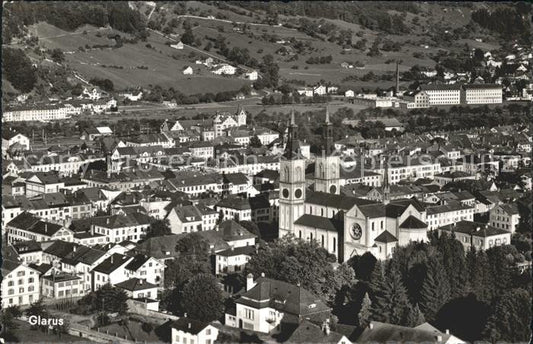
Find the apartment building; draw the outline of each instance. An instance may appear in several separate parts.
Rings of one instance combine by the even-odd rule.
[[[472,84],[468,85],[463,86],[461,103],[465,104],[501,104],[503,97],[503,90],[501,85],[493,84]]]
[[[441,84],[437,85],[421,85],[421,90],[427,94],[429,106],[444,105],[457,105],[461,104],[461,85],[457,84]]]
[[[39,273],[37,270],[17,262],[10,260],[3,260],[1,270],[2,274],[1,291],[2,298],[1,303],[3,309],[10,306],[26,306],[36,301],[40,298]]]

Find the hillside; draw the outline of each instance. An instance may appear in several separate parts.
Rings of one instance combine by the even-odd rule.
[[[216,76],[202,65],[196,65],[195,60],[211,56],[246,69],[262,69],[263,58],[270,54],[279,68],[280,81],[296,86],[309,85],[319,82],[331,82],[344,88],[361,89],[385,88],[394,84],[393,72],[397,60],[403,73],[415,66],[433,70],[438,60],[448,56],[464,55],[474,48],[490,51],[498,50],[507,41],[500,35],[495,35],[492,27],[483,22],[484,3],[411,3],[404,5],[398,2],[384,3],[294,3],[230,2],[226,3],[189,1],[185,2],[132,2],[118,8],[127,19],[118,21],[115,8],[110,9],[98,2],[87,5],[90,11],[107,13],[107,17],[97,20],[91,17],[85,19],[62,7],[83,5],[58,4],[48,7],[39,2],[19,8],[11,4],[4,16],[8,19],[4,24],[4,37],[8,33],[12,39],[9,47],[23,50],[37,69],[41,94],[51,94],[95,77],[111,80],[116,90],[159,85],[164,88],[171,88],[187,95],[209,92],[213,93],[239,89],[250,82],[241,78]],[[35,14],[36,9],[68,13],[72,20],[57,20],[50,14]],[[180,39],[187,42],[183,50],[172,49],[169,44]],[[52,62],[51,53],[58,48],[65,58]],[[183,75],[181,71],[190,64],[194,70],[194,75]],[[50,80],[58,69],[65,80]],[[355,68],[341,68],[342,62]],[[480,24],[472,20],[472,13],[476,13],[476,19]],[[410,80],[402,80],[404,85]]]

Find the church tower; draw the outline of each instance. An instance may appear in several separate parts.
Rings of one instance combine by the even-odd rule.
[[[335,151],[333,141],[333,127],[329,117],[329,110],[326,106],[326,119],[323,125],[323,143],[320,156],[317,157],[315,163],[315,191],[336,194],[340,194],[340,184],[339,180],[340,168],[340,158],[332,153]]]
[[[236,117],[236,121],[240,127],[241,126],[246,125],[247,121],[247,116],[246,112],[243,107],[239,104],[237,111]]]
[[[390,194],[389,175],[388,165],[389,163],[387,159],[385,161],[385,167],[383,179],[383,202],[386,206],[390,201]]]
[[[288,136],[284,154],[280,162],[280,185],[279,208],[279,238],[289,234],[294,234],[294,222],[304,214],[305,188],[306,190],[305,177],[305,160],[301,154],[298,139],[298,128],[295,122],[294,113],[292,109],[290,123],[288,127]]]

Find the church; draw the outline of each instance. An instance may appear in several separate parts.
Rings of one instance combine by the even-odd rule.
[[[286,147],[280,165],[279,228],[279,236],[291,235],[304,240],[314,240],[330,253],[335,255],[340,264],[354,256],[370,252],[377,258],[383,260],[390,258],[396,247],[406,245],[411,241],[427,241],[428,226],[425,222],[426,216],[425,208],[415,199],[406,199],[389,201],[389,185],[386,177],[384,181],[384,194],[382,202],[377,202],[344,195],[341,195],[339,178],[341,165],[340,157],[335,154],[333,140],[333,126],[329,119],[329,113],[326,108],[326,119],[322,126],[322,138],[321,153],[315,160],[314,180],[311,187],[307,187],[305,172],[306,160],[301,153],[297,126],[292,112],[288,130]]]

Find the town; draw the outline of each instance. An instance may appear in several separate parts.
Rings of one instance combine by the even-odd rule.
[[[406,14],[409,20],[386,14],[398,31],[367,22],[372,3],[345,4],[366,19],[337,14],[345,3],[301,2],[308,12],[295,23],[290,20],[299,13],[296,3],[185,2],[172,4],[152,2],[31,3],[5,4],[2,94],[2,339],[6,342],[91,342],[199,344],[228,343],[384,343],[392,341],[421,343],[526,342],[531,338],[532,152],[533,89],[531,36],[508,27],[505,17],[522,18],[531,12],[531,4],[486,5],[490,8],[441,4],[381,5]],[[436,10],[442,18],[438,28],[450,26],[458,12],[471,19],[458,27],[432,32],[432,43],[400,41],[417,32],[397,27],[428,25]],[[239,39],[261,44],[257,53],[237,45]],[[502,20],[498,38],[489,21]],[[67,21],[46,13],[63,13]],[[319,5],[331,11],[322,17]]]

